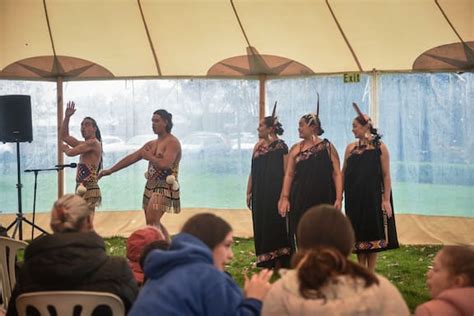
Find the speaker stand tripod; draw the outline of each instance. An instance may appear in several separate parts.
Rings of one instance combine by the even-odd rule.
[[[23,234],[22,225],[23,221],[30,225],[33,229],[35,228],[46,234],[49,234],[45,230],[38,226],[34,224],[35,223],[30,221],[23,215],[22,208],[22,194],[21,194],[23,186],[21,182],[20,161],[20,144],[17,140],[16,144],[17,158],[17,179],[18,181],[16,185],[17,189],[18,197],[18,212],[16,215],[16,219],[7,227],[7,231],[14,227],[12,238],[15,238],[17,231],[19,232],[19,239],[23,241]],[[35,192],[36,195],[36,189]]]

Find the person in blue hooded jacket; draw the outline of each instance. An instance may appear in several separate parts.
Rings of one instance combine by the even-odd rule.
[[[194,215],[184,225],[180,234],[174,237],[168,251],[153,250],[146,258],[144,268],[147,280],[129,314],[130,316],[155,315],[260,315],[263,300],[270,287],[269,279],[273,273],[269,270],[264,270],[245,280],[244,294],[230,276],[224,272],[225,265],[231,261],[233,257],[231,246],[233,241],[231,226],[221,218],[209,213]]]

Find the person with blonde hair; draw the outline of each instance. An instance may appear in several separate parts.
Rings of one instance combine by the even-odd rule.
[[[432,299],[416,308],[415,315],[420,316],[451,316],[474,315],[474,248],[467,246],[459,246],[446,246],[442,248],[435,257],[433,267],[427,272],[427,285]]]
[[[358,264],[348,259],[354,243],[354,233],[350,221],[338,210],[334,206],[324,204],[311,208],[304,214],[299,223],[297,230],[298,250],[293,259],[294,270],[283,271],[281,279],[273,284],[263,303],[262,315],[395,315],[400,316],[409,315],[409,310],[397,288],[385,278],[370,271]]]
[[[90,219],[91,213],[86,200],[76,195],[67,194],[60,198],[54,203],[51,214],[50,226],[53,232],[57,233],[74,232],[85,232],[93,230],[93,225]]]
[[[108,292],[120,296],[127,310],[130,308],[138,292],[138,288],[127,262],[124,258],[110,257],[106,254],[104,241],[94,230],[92,219],[94,213],[87,202],[80,196],[69,194],[58,199],[53,205],[50,224],[53,234],[43,236],[32,241],[25,250],[24,262],[20,270],[18,279],[8,306],[7,315],[12,316],[17,315],[16,304],[16,298],[21,294],[29,292],[68,290]],[[105,311],[98,311],[93,315],[104,315]]]

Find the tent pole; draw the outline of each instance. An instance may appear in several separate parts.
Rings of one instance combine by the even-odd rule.
[[[61,149],[62,143],[60,132],[60,128],[62,124],[64,111],[63,108],[63,77],[57,77],[57,136],[57,164],[64,164],[64,157],[63,153]],[[61,169],[58,173],[58,198],[64,195],[64,171]]]
[[[266,80],[266,76],[264,73],[263,75],[259,75],[259,120],[263,119],[265,116],[265,99],[266,91],[265,86]]]
[[[379,109],[378,90],[379,72],[374,68],[372,71],[371,76],[370,107],[369,114],[371,118],[373,123],[375,126],[379,126]]]

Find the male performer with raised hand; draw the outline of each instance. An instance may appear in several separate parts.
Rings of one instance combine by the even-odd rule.
[[[61,139],[67,144],[62,144],[62,149],[67,156],[80,156],[77,170],[76,181],[76,194],[81,195],[88,203],[91,210],[95,211],[95,207],[101,204],[101,193],[98,184],[98,174],[102,166],[102,151],[101,134],[96,122],[92,117],[85,117],[81,124],[81,131],[84,141],[81,141],[69,135],[69,122],[70,118],[76,111],[74,102],[68,101],[63,123],[60,130]]]

